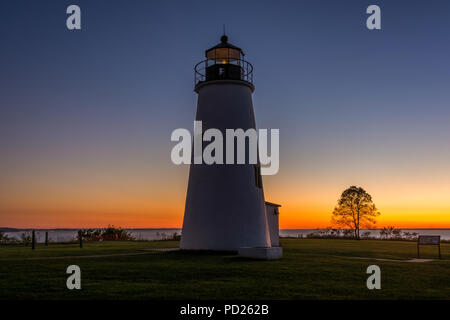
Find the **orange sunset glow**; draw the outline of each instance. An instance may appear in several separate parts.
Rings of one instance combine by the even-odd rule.
[[[22,171],[23,176],[6,174],[9,182],[8,188],[3,188],[0,196],[1,226],[21,228],[74,228],[103,227],[111,224],[127,228],[180,228],[182,223],[188,171],[188,166],[176,166],[161,160],[159,165],[164,171],[149,167],[145,175],[146,164],[142,164],[142,174],[134,167],[122,167],[115,176],[107,174],[98,169],[92,171],[71,173],[62,169],[43,165],[35,172]],[[437,185],[432,177],[426,179],[405,177],[405,181],[393,182],[390,175],[374,177],[373,173],[367,173],[367,183],[360,183],[371,195],[381,214],[376,227],[393,226],[404,228],[450,228],[450,188],[444,184]],[[341,192],[353,182],[342,176],[348,183],[336,183],[337,177],[318,175],[292,168],[293,176],[281,168],[279,175],[263,177],[266,199],[280,204],[280,227],[293,229],[326,227],[331,226],[331,213]],[[46,172],[45,167],[53,171]],[[391,180],[391,185],[384,185]]]

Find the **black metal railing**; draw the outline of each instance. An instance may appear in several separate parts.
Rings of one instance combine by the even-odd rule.
[[[202,61],[196,64],[194,68],[195,74],[195,85],[201,82],[207,82],[205,81],[224,79],[239,80],[246,81],[253,84],[253,66],[247,61],[240,59],[233,59],[224,59],[220,60],[208,59]],[[232,68],[233,72],[228,74],[226,73],[223,74],[224,76],[220,78],[210,76],[215,69],[219,70],[223,68],[227,71]],[[238,75],[236,78],[236,70],[238,70]]]

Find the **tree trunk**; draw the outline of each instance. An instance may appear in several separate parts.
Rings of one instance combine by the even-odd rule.
[[[357,223],[356,227],[357,233],[357,238],[359,241],[360,237],[360,210],[358,207],[357,214]]]

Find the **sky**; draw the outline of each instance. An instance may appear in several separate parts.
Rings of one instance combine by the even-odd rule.
[[[258,128],[278,128],[280,132],[280,169],[277,175],[263,177],[266,200],[280,204],[280,228],[312,228],[329,226],[332,211],[342,191],[352,185],[360,186],[370,193],[381,214],[377,225],[415,228],[450,227],[450,1],[316,1],[185,1],[103,0],[89,1],[43,0],[39,1],[3,0],[0,8],[0,226],[24,228],[64,228],[103,227],[110,224],[127,228],[181,227],[189,169],[187,165],[176,166],[170,161],[171,132],[178,127],[192,130],[196,107],[193,66],[204,58],[204,50],[218,43],[225,23],[229,42],[242,48],[254,68],[254,109]],[[80,5],[82,30],[75,31],[66,29],[66,8],[72,4]],[[381,30],[368,30],[366,9],[371,3],[381,7]]]

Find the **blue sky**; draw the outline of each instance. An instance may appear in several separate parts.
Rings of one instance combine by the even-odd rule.
[[[450,63],[450,3],[446,1],[121,1],[35,1],[7,0],[0,3],[0,148],[2,154],[0,191],[4,191],[4,211],[21,212],[24,203],[36,196],[38,190],[57,191],[63,181],[73,181],[75,186],[92,185],[102,188],[113,183],[134,185],[141,195],[147,189],[149,201],[156,201],[159,196],[154,190],[163,180],[168,190],[177,189],[174,201],[183,204],[188,168],[174,167],[169,160],[171,147],[170,134],[176,127],[192,128],[196,105],[193,65],[204,58],[204,50],[218,43],[224,23],[230,42],[242,48],[255,69],[255,113],[259,128],[280,128],[281,166],[278,176],[266,178],[266,193],[283,200],[292,211],[309,211],[276,189],[312,195],[305,202],[310,203],[321,189],[327,190],[325,204],[333,203],[344,186],[355,184],[371,187],[383,200],[389,196],[381,191],[391,181],[403,195],[413,185],[417,186],[411,197],[424,188],[423,193],[442,192],[442,198],[434,199],[448,215],[450,204],[443,199],[450,188],[448,164],[450,160]],[[66,30],[66,6],[77,3],[82,9],[82,31]],[[366,27],[366,7],[372,4],[380,5],[382,14],[382,30],[369,31]],[[36,208],[45,212],[45,203],[29,201],[28,211]]]

